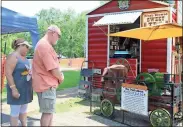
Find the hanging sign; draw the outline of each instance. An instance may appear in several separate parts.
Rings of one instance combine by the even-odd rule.
[[[168,11],[160,11],[156,12],[144,12],[142,15],[142,21],[141,19],[142,23],[141,27],[145,27],[157,25],[168,23],[169,23],[170,19],[170,15]]]

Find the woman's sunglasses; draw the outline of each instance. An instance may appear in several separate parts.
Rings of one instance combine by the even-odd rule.
[[[28,50],[29,48],[29,46],[28,46],[24,44],[23,46],[25,46]]]

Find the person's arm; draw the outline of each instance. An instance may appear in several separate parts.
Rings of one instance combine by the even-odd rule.
[[[51,52],[44,50],[45,51],[41,51],[41,56],[42,56],[41,58],[46,69],[48,71],[56,78],[58,79],[58,83],[61,83],[63,80],[63,76],[59,69],[59,62],[58,64],[56,59],[57,59],[56,55],[54,58],[54,56]]]
[[[12,96],[17,99],[21,96],[20,95],[16,87],[12,74],[16,66],[17,62],[17,60],[15,56],[11,55],[9,55],[6,60],[5,67],[5,74],[9,85],[12,91]]]
[[[59,81],[59,82],[63,80],[62,75],[58,68],[57,68],[50,70],[50,71],[54,77],[56,77]]]
[[[17,58],[15,56],[11,55],[9,55],[6,60],[5,67],[5,74],[9,85],[11,89],[12,89],[16,88],[12,74],[14,70],[17,63]]]

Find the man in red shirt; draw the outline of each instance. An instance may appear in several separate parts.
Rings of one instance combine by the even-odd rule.
[[[56,89],[59,84],[63,82],[64,78],[63,74],[60,72],[59,67],[59,63],[56,52],[52,46],[56,44],[59,38],[61,33],[59,28],[54,25],[50,25],[52,26],[48,27],[47,31],[44,37],[40,39],[35,48],[34,57],[33,56],[32,76],[32,80],[33,90],[37,93],[39,102],[40,112],[42,113],[41,122],[40,120],[41,126],[51,126],[52,124],[53,114],[55,111],[56,93]]]

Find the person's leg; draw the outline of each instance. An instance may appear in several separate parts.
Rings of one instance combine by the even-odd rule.
[[[42,93],[37,93],[38,100],[39,106],[39,112],[41,112],[42,113],[40,121],[40,126],[45,126],[43,125],[44,123],[43,119],[45,119],[43,114],[42,111]],[[47,119],[45,122],[46,125],[49,125],[47,124],[48,120]]]
[[[41,122],[41,126],[52,126],[53,114],[55,112],[55,108],[56,94],[56,89],[53,88],[53,89],[48,90],[44,92],[43,92],[41,96],[39,96],[40,100],[39,98],[40,102],[40,112],[42,112]]]
[[[53,114],[51,113],[42,113],[41,120],[41,126],[52,126],[52,122]]]
[[[28,104],[23,104],[25,105],[21,105],[20,109],[20,113],[19,118],[21,122],[22,126],[27,126],[27,112]]]
[[[37,93],[38,97],[39,106],[40,110],[39,110],[42,114],[40,122],[40,126],[49,126],[51,120],[51,116],[50,118],[51,114],[49,113],[45,113],[45,109],[46,105],[44,104],[46,104],[45,99],[42,98],[42,93]]]
[[[54,94],[51,95],[53,99],[52,100],[50,104],[52,104],[50,106],[50,110],[51,114],[50,117],[50,121],[49,126],[52,126],[53,120],[53,113],[55,112],[56,98],[56,89],[54,89],[56,88],[52,89],[52,93]]]
[[[52,126],[53,120],[53,112],[50,117],[50,121],[49,126]]]
[[[18,126],[18,119],[19,121],[18,117],[20,112],[20,109],[21,105],[10,105],[10,111],[11,109],[10,114],[10,125],[13,126]]]

